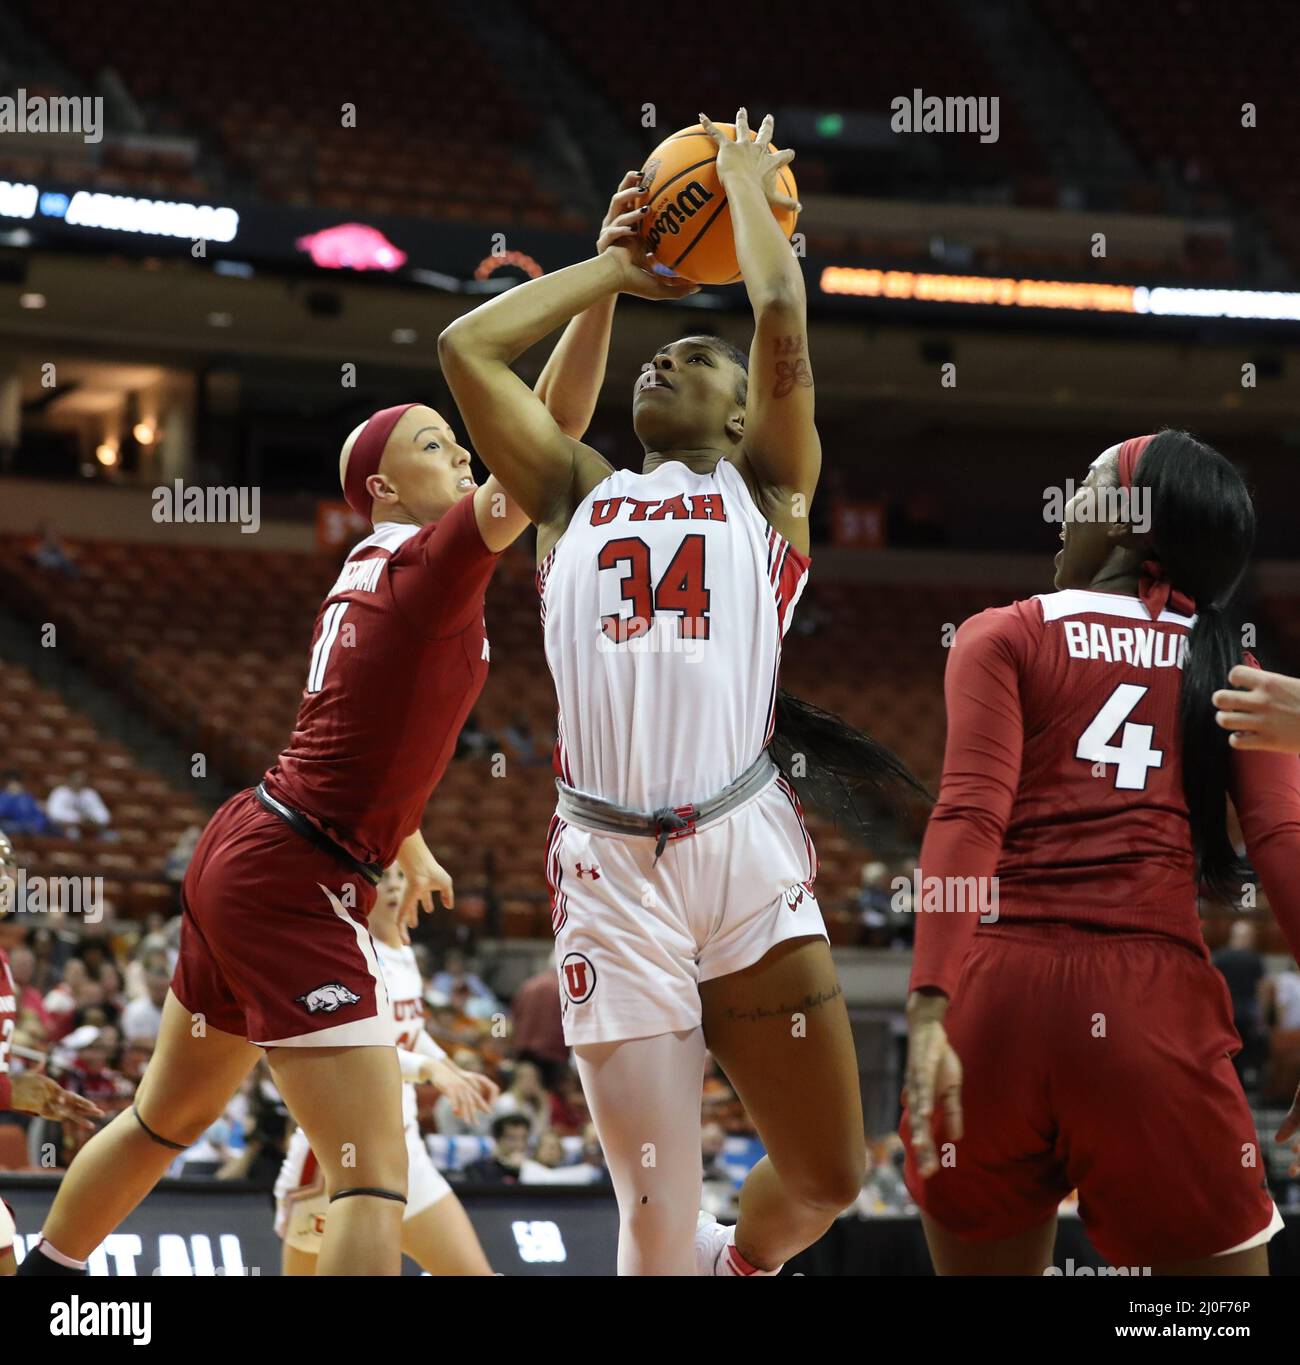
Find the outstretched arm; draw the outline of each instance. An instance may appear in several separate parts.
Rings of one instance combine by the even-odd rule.
[[[794,157],[793,151],[769,151],[774,119],[767,115],[753,141],[744,108],[736,115],[736,140],[732,140],[702,115],[701,122],[719,144],[717,169],[730,206],[737,256],[756,323],[751,350],[744,437],[737,461],[748,470],[766,511],[779,511],[788,526],[796,494],[804,501],[795,518],[803,537],[791,537],[798,549],[807,550],[806,514],[820,473],[821,448],[814,422],[814,386],[808,353],[806,295],[801,269],[770,206],[797,207],[782,188],[780,172]]]
[[[619,247],[567,268],[516,287],[458,319],[439,337],[439,356],[444,373],[479,455],[534,523],[551,521],[562,507],[572,507],[574,490],[598,482],[611,468],[597,452],[565,433],[545,404],[509,367],[520,354],[566,321],[624,291],[652,298],[679,297],[695,289],[686,282],[651,275],[629,249]]]
[[[611,293],[571,320],[544,366],[534,390],[565,435],[579,441],[583,438],[594,413],[607,365],[609,344],[617,295]],[[640,171],[628,171],[612,198],[597,239],[598,254],[620,239],[635,232],[636,209],[643,196]]]

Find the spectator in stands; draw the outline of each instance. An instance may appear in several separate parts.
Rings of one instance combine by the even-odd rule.
[[[271,1189],[282,1165],[292,1120],[276,1087],[263,1056],[245,1080],[239,1092],[226,1110],[227,1117],[238,1117],[244,1134],[244,1147],[221,1168],[219,1174],[222,1179],[248,1179]]]
[[[0,826],[10,835],[40,835],[50,832],[50,822],[36,798],[26,790],[18,773],[11,771],[5,776],[3,788],[0,792]]]
[[[1260,1023],[1260,988],[1265,975],[1263,958],[1256,948],[1256,932],[1254,924],[1246,920],[1238,920],[1232,924],[1228,946],[1213,954],[1212,961],[1226,980],[1232,1000],[1234,1025],[1241,1037],[1243,1046],[1233,1059],[1243,1088],[1253,1093],[1262,1059],[1263,1039]]]
[[[493,1118],[518,1114],[527,1118],[532,1131],[539,1134],[550,1128],[550,1099],[542,1083],[539,1070],[534,1064],[521,1060],[514,1064],[513,1076],[509,1088],[504,1090],[493,1105]]]
[[[50,1037],[55,1040],[61,1039],[74,1028],[76,1013],[86,995],[86,989],[91,983],[84,963],[80,958],[72,957],[67,960],[57,984],[46,994],[43,1002],[45,1014],[49,1021]]]
[[[714,1121],[703,1125],[701,1131],[703,1170],[704,1181],[725,1181],[729,1186],[733,1183],[731,1176],[721,1161],[726,1139],[726,1134],[722,1126]]]
[[[891,877],[888,866],[883,860],[874,859],[864,863],[861,870],[857,906],[861,922],[864,926],[866,942],[874,946],[882,946],[887,942],[890,928]]]
[[[500,746],[496,738],[481,728],[475,714],[471,713],[459,735],[455,753],[455,758],[474,757],[484,754],[489,755],[498,750]]]
[[[50,1018],[45,1009],[44,998],[34,983],[37,961],[31,949],[25,946],[17,946],[10,954],[10,969],[17,991],[17,1009],[20,1014],[25,1010],[31,1011],[39,1021],[43,1029],[49,1030]]]
[[[229,1178],[245,1178],[246,1161],[243,1148],[237,1150],[233,1145],[235,1135],[233,1125],[224,1113],[217,1118],[193,1145],[180,1155],[168,1174],[174,1176]]]
[[[48,990],[60,979],[66,964],[72,955],[77,943],[77,937],[69,930],[57,925],[57,919],[47,916],[43,925],[30,934],[28,943],[37,959],[38,965],[35,981],[42,990]]]
[[[431,991],[425,996],[429,1011],[427,1029],[436,1042],[450,1053],[460,1046],[474,1046],[478,1043],[480,1030],[474,1022],[464,1017],[457,1008],[436,992]]]
[[[97,975],[97,982],[103,993],[104,1007],[114,1021],[119,1023],[127,1005],[127,1000],[122,984],[122,977],[115,962],[107,961],[101,967]]]
[[[703,1122],[717,1121],[726,1127],[733,1124],[733,1119],[741,1107],[737,1096],[712,1054],[706,1054],[705,1070],[703,1079],[701,1111]]]
[[[191,825],[182,832],[167,855],[164,866],[164,875],[169,882],[178,885],[182,882],[189,865],[194,849],[202,833],[202,826]]]
[[[536,1065],[546,1086],[551,1089],[556,1086],[567,1067],[569,1051],[564,1041],[560,993],[557,971],[549,965],[523,982],[511,1003],[511,1014],[515,1055]]]
[[[1264,983],[1263,998],[1265,1016],[1271,1019],[1275,1027],[1288,1031],[1300,1030],[1300,970],[1294,960],[1287,968],[1268,978]]]
[[[152,951],[144,963],[144,993],[131,1000],[127,1005],[122,1015],[122,1030],[128,1042],[134,1044],[156,1042],[161,1025],[162,1007],[170,984],[171,976],[165,951]]]
[[[494,1148],[493,1154],[464,1167],[463,1177],[467,1184],[519,1184],[521,1168],[527,1152],[530,1126],[527,1118],[521,1114],[502,1114],[494,1119],[492,1129]]]
[[[564,1136],[577,1136],[590,1124],[590,1115],[579,1076],[573,1069],[566,1069],[559,1077],[557,1083],[549,1088],[550,1128]]]
[[[1261,1011],[1263,1024],[1268,1028],[1268,1057],[1267,1088],[1261,1096],[1265,1102],[1289,1103],[1300,1085],[1300,971],[1293,960],[1289,967],[1265,980],[1261,988]]]
[[[457,950],[451,950],[446,955],[444,969],[434,975],[429,984],[432,990],[445,998],[470,1018],[483,1018],[501,1010],[502,1006],[488,987],[476,974],[468,971],[465,956]],[[473,1010],[466,1007],[472,1004]]]
[[[128,992],[133,995],[139,994],[144,988],[143,976],[144,965],[151,953],[160,952],[165,954],[169,971],[174,973],[179,957],[179,935],[182,919],[179,914],[167,919],[155,911],[148,918],[146,931],[137,945],[127,976]]]
[[[536,1150],[532,1157],[526,1157],[522,1164],[520,1183],[534,1185],[588,1185],[600,1182],[605,1174],[603,1166],[594,1166],[583,1160],[571,1162],[567,1158],[564,1144],[558,1134],[548,1132],[538,1139]]]
[[[517,714],[505,732],[505,737],[519,762],[525,766],[533,766],[547,761],[546,756],[538,751],[526,716]]]
[[[67,546],[63,543],[48,523],[42,523],[37,528],[38,540],[29,553],[29,558],[39,568],[47,572],[62,574],[69,577],[74,577],[80,575],[80,570]]]
[[[90,786],[83,771],[77,770],[70,775],[67,782],[54,787],[47,800],[47,813],[50,820],[60,827],[66,837],[79,838],[84,826],[92,826],[102,834],[108,832],[110,813],[98,792]]]
[[[901,1139],[897,1150],[887,1140],[878,1145],[868,1142],[866,1150],[866,1161],[863,1185],[853,1209],[862,1218],[903,1213],[912,1208],[912,1202],[899,1168],[901,1156]]]
[[[735,1183],[720,1161],[726,1135],[720,1123],[708,1122],[701,1128],[701,1146],[703,1163],[700,1205],[703,1211],[719,1219],[735,1219],[737,1194]]]
[[[435,1103],[433,1112],[436,1131],[444,1136],[486,1136],[490,1134],[493,1120],[491,1114],[480,1114],[467,1121],[455,1113],[450,1098],[442,1094]],[[458,1048],[453,1055],[453,1062],[463,1070],[483,1074],[485,1069],[481,1057],[470,1048]]]
[[[120,1044],[115,1029],[85,1025],[64,1040],[64,1048],[72,1056],[62,1081],[65,1088],[88,1099],[112,1118],[129,1099],[130,1088],[112,1067]],[[62,1160],[65,1165],[90,1136],[90,1132],[76,1131],[66,1123],[62,1126],[63,1142]]]

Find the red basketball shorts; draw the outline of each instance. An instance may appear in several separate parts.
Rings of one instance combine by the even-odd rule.
[[[306,1046],[395,1045],[393,1016],[366,924],[376,891],[360,874],[313,846],[259,804],[250,789],[224,804],[207,826],[195,850],[182,887],[183,916],[179,960],[171,988],[185,1008],[219,1030],[241,1036],[261,1046]]]
[[[902,1123],[908,1186],[921,1209],[958,1237],[977,1243],[1013,1236],[1049,1220],[1066,1194],[1078,1189],[1080,1217],[1096,1249],[1114,1266],[1152,1266],[1168,1261],[1212,1256],[1265,1241],[1282,1225],[1266,1186],[1263,1153],[1230,1057],[1239,1049],[1227,987],[1205,954],[1161,936],[1004,924],[979,930],[944,1025],[962,1065],[963,1138],[947,1148],[951,1163],[923,1182],[913,1162],[907,1112]],[[940,1114],[935,1114],[936,1141],[947,1142]]]

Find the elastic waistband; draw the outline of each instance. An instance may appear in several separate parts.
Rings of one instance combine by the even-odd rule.
[[[255,789],[255,797],[263,807],[278,817],[297,834],[319,849],[331,855],[366,879],[371,885],[377,885],[382,877],[384,869],[381,864],[362,862],[328,836],[299,811],[282,802],[267,792],[263,783],[259,783]]]
[[[559,814],[571,823],[597,831],[656,838],[655,862],[660,857],[668,841],[693,835],[700,826],[729,813],[758,793],[779,771],[765,750],[749,768],[725,788],[701,802],[675,807],[665,806],[651,812],[644,812],[580,792],[556,778]]]
[[[1022,920],[1003,918],[994,923],[980,924],[976,931],[975,945],[992,940],[1011,941],[1022,945],[1043,947],[1051,950],[1103,948],[1127,943],[1144,942],[1187,950],[1198,956],[1205,956],[1207,952],[1202,941],[1194,942],[1182,935],[1150,929],[1136,929],[1075,922]]]

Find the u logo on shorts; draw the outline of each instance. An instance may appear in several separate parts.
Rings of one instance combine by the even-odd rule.
[[[593,965],[587,957],[580,953],[573,952],[566,955],[561,965],[561,971],[565,992],[570,1001],[576,1004],[585,1002],[592,994],[596,981],[596,973]]]

